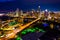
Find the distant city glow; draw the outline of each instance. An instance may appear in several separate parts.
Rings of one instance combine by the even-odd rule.
[[[0,14],[0,16],[3,16],[5,14]]]

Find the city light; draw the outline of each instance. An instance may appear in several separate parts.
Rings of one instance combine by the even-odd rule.
[[[2,34],[0,35],[0,38],[4,37],[8,39],[13,39],[13,38],[17,40],[21,40],[23,36],[25,36],[26,34],[30,34],[30,33],[40,33],[41,36],[41,32],[43,34],[43,33],[47,33],[47,32],[60,31],[60,28],[59,27],[60,27],[59,23],[60,24],[60,15],[59,14],[60,12],[54,13],[54,11],[52,13],[51,11],[49,12],[48,9],[46,9],[41,11],[40,6],[37,7],[37,10],[33,9],[31,10],[30,11],[27,10],[27,11],[23,11],[23,10],[21,10],[18,8],[15,11],[12,12],[8,12],[6,14],[3,14],[2,13],[0,14],[0,25],[1,27],[0,27],[0,34]],[[8,16],[7,19],[4,18],[5,16]],[[2,37],[1,35],[3,35]],[[17,35],[19,35],[18,37]],[[16,35],[17,37],[15,37]],[[27,11],[29,11],[27,12]],[[18,34],[18,33],[20,33]],[[58,13],[58,14],[57,14]],[[3,16],[3,17],[2,17]],[[2,32],[1,31],[2,31]],[[56,32],[55,32],[56,33]]]
[[[0,16],[3,16],[5,14],[0,14]]]
[[[40,6],[37,7],[40,8]]]
[[[49,10],[45,9],[46,12]]]

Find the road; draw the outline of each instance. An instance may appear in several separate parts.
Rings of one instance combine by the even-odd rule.
[[[11,20],[8,20],[3,24],[2,25],[3,28],[4,26],[9,24],[9,22],[17,20],[15,19]]]
[[[12,30],[12,32],[7,34],[4,38],[8,39],[13,38],[14,38],[17,33],[22,31],[24,29],[28,27],[32,24],[41,19],[39,18],[37,18],[37,19],[27,24],[23,25],[24,26],[19,25],[19,28],[18,28],[14,30]],[[18,26],[18,25],[17,24],[17,26]]]

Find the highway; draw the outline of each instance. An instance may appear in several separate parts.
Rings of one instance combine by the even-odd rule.
[[[39,18],[37,18],[37,19],[29,23],[22,26],[19,24],[20,25],[16,25],[20,27],[11,31],[13,32],[7,34],[4,38],[7,39],[7,40],[11,38],[14,38],[18,32],[20,32],[24,29],[28,27],[32,24],[41,19]],[[3,38],[1,39],[0,40],[3,40]]]
[[[3,24],[2,25],[3,28],[4,26],[9,24],[9,22],[17,20],[15,19],[11,20],[8,20]]]

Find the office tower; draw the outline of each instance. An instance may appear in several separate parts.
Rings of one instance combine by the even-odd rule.
[[[34,16],[34,14],[35,10],[33,8],[32,11],[31,10],[30,16]]]
[[[45,17],[48,17],[48,11],[49,10],[45,9]]]
[[[20,14],[21,15],[23,15],[23,11],[21,9]]]
[[[17,17],[19,17],[19,9],[17,8],[16,12],[15,10],[16,16]]]
[[[40,6],[38,6],[38,10],[40,14],[41,9],[40,11]]]
[[[38,15],[39,18],[41,15],[41,10],[39,5],[38,7],[38,11],[37,9]]]
[[[32,17],[34,18],[38,17],[37,16],[36,10],[32,9]]]

